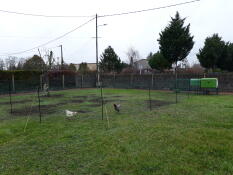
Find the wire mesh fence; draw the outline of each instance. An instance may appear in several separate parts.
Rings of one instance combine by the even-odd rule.
[[[84,114],[88,113],[87,117],[95,116],[97,110],[99,116],[101,112],[101,104],[102,106],[102,111],[104,110],[100,96],[100,88],[96,88],[97,81],[96,74],[90,74],[81,75],[77,74],[58,74],[55,76],[40,76],[25,80],[15,80],[12,78],[8,80],[0,81],[0,90],[1,94],[9,94],[10,98],[10,93],[33,92],[29,96],[19,100],[18,97],[13,95],[11,99],[7,97],[6,101],[2,101],[2,105],[8,106],[9,109],[6,112],[8,116],[26,116],[30,115],[34,116],[38,116],[38,113],[44,116],[48,116],[65,115],[64,110],[69,109]],[[104,105],[113,112],[113,103],[124,105],[128,109],[123,112],[131,114],[131,108],[135,108],[134,110],[135,114],[149,110],[152,110],[161,106],[167,106],[185,101],[189,96],[190,91],[200,90],[199,87],[190,87],[190,78],[181,75],[176,81],[174,74],[168,74],[163,76],[150,74],[146,75],[137,75],[133,74],[125,75],[100,75],[101,86],[103,89]],[[44,85],[48,85],[49,90],[74,89],[73,90],[47,93],[44,91]],[[80,91],[73,88],[95,88],[82,91],[83,95],[79,95]],[[137,91],[136,94],[131,93],[135,90],[129,91],[124,89],[144,89],[141,91]],[[39,103],[36,95],[39,87],[40,88]],[[12,104],[13,108],[11,115],[10,114],[10,104]],[[104,93],[108,91],[114,94]],[[84,94],[85,91],[88,94]]]
[[[5,94],[9,92],[9,84],[10,82],[6,80],[5,81],[3,80],[1,81],[0,82],[0,87],[1,91],[0,89],[0,94]]]
[[[153,90],[167,90],[186,91],[190,91],[199,92],[202,90],[198,87],[190,87],[190,78],[200,78],[204,76],[200,74],[179,74],[177,81],[174,74],[170,73],[168,74],[150,74],[146,75],[130,74],[126,75],[114,74],[104,74],[100,76],[100,80],[102,83],[102,87],[107,88],[137,89],[146,89],[150,88]],[[15,93],[35,91],[40,86],[42,90],[44,84],[47,84],[50,90],[56,90],[76,88],[95,88],[97,83],[97,79],[95,74],[87,74],[83,75],[77,74],[63,74],[61,73],[51,77],[47,75],[41,76],[35,76],[30,79],[20,80],[16,79],[16,81],[13,76],[7,80],[0,80],[0,94],[4,94],[8,93],[10,83],[11,91]],[[217,77],[219,81],[219,91],[229,92],[233,92],[233,76],[229,76],[229,74],[209,74],[205,76],[212,77]],[[215,91],[215,89],[210,89],[210,91]]]
[[[66,117],[66,110],[73,112],[77,112],[79,116],[84,117],[81,119],[96,119],[100,120],[102,118],[111,117],[119,114],[114,108],[114,104],[120,105],[120,114],[132,116],[154,110],[158,111],[168,109],[171,113],[174,112],[174,106],[176,103],[176,94],[172,91],[160,91],[148,89],[118,89],[102,88],[102,92],[103,98],[101,98],[101,88],[93,88],[91,89],[74,89],[63,91],[57,91],[51,92],[49,96],[45,92],[23,94],[17,95],[13,95],[12,98],[5,96],[0,100],[0,109],[5,112],[0,117],[0,121],[19,118],[31,119],[42,122],[45,120],[45,117]],[[178,98],[178,103],[184,102],[188,97],[186,93],[179,93]]]

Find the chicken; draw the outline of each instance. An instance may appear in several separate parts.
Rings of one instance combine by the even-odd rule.
[[[66,116],[68,117],[72,117],[78,114],[76,113],[78,112],[73,112],[68,110],[65,110]]]
[[[122,105],[118,104],[113,104],[114,108],[117,112],[120,112],[120,106]]]

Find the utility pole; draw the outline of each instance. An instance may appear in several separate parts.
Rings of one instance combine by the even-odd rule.
[[[97,72],[97,76],[96,74],[97,80],[96,85],[99,86],[100,84],[99,85],[100,81],[99,69],[98,54],[98,16],[96,13],[96,62]]]
[[[63,52],[62,45],[60,45],[61,51],[61,70],[63,71],[63,70],[64,68],[64,63],[63,56]],[[63,72],[62,72],[62,87],[64,90],[65,86],[65,81],[64,72]]]
[[[39,56],[42,58],[41,53],[38,47]]]
[[[40,87],[42,91],[43,88],[43,79],[44,69],[44,65],[42,69],[42,74],[40,76]],[[39,48],[38,49],[39,55],[41,59],[43,59]]]
[[[63,57],[63,50],[62,45],[58,46],[61,48],[61,69],[63,69],[64,62]]]
[[[43,59],[39,48],[38,49],[39,55],[41,59]],[[43,66],[42,73],[43,75],[44,68]]]

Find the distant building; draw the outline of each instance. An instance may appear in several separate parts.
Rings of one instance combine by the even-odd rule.
[[[96,71],[97,69],[96,63],[87,63],[87,66],[90,71]],[[74,64],[76,68],[77,72],[79,69],[79,67],[81,63],[79,64]]]
[[[147,73],[151,72],[152,69],[151,68],[149,64],[147,59],[140,59],[142,60],[135,61],[134,64],[134,68],[140,71],[140,75],[142,73]]]

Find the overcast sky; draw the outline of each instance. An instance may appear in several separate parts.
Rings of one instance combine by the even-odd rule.
[[[215,33],[219,33],[225,41],[229,41],[233,42],[233,9],[233,0],[201,0],[201,1],[185,5],[152,11],[142,13],[102,18],[98,18],[98,25],[107,24],[107,26],[98,27],[99,31],[99,53],[101,54],[106,47],[111,45],[123,61],[127,61],[126,51],[131,47],[139,51],[141,58],[146,58],[150,51],[154,53],[158,51],[158,43],[159,33],[168,25],[170,18],[174,16],[177,10],[182,18],[186,17],[186,24],[190,23],[191,34],[194,35],[195,44],[188,58],[189,62],[193,63],[197,62],[195,55],[198,51],[203,46],[205,38]],[[55,38],[60,36],[92,18],[52,18],[25,16],[0,12],[0,55],[18,52],[33,48]],[[8,0],[1,2],[0,10],[4,10],[28,13],[48,15],[89,15],[100,15],[109,14],[146,9],[169,5],[184,2],[190,0],[119,0],[115,1],[105,0],[97,0],[99,1],[89,0],[82,1],[76,0],[42,0],[38,1],[32,0]],[[61,39],[40,48],[43,55],[45,50],[50,50],[54,51],[56,57],[60,57],[59,45],[63,44],[64,60],[68,63],[95,62],[95,32],[95,19],[85,26]],[[14,56],[27,58],[39,52],[35,48],[34,50],[23,54],[16,54]],[[5,56],[1,56],[0,58],[6,58]]]

